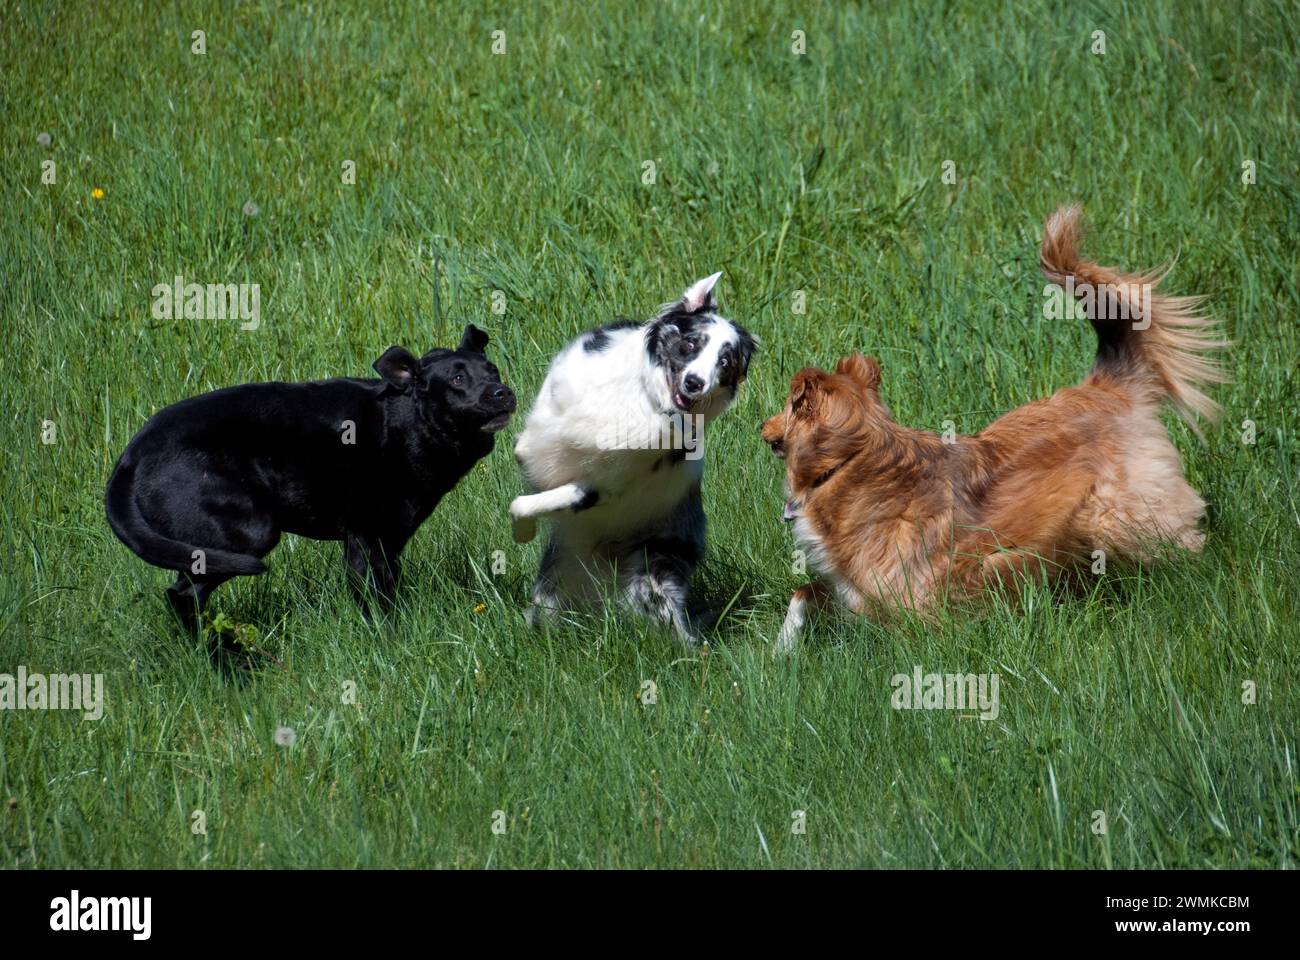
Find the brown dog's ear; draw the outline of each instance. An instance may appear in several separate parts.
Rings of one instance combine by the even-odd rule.
[[[389,385],[401,392],[406,392],[413,382],[418,365],[416,358],[401,346],[390,346],[383,355],[374,362],[373,367]]]
[[[819,403],[820,395],[820,371],[810,369],[798,372],[791,382],[790,402],[792,414],[797,417],[809,417],[814,413]]]
[[[873,357],[865,357],[861,352],[856,352],[840,360],[836,369],[837,374],[846,375],[855,380],[865,388],[873,391],[878,389],[881,381],[881,370],[878,362]]]

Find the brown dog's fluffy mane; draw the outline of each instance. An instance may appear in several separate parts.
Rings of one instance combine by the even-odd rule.
[[[881,372],[878,362],[857,352],[841,360],[833,373],[808,367],[794,376],[784,409],[763,424],[763,437],[784,460],[796,535],[825,579],[799,591],[791,606],[835,595],[859,613],[901,606],[923,610],[939,592],[975,593],[1012,575],[1049,576],[1094,560],[1100,550],[1109,560],[1149,561],[1168,544],[1197,551],[1205,538],[1199,527],[1205,504],[1183,478],[1180,459],[1157,416],[1161,400],[1167,400],[1195,426],[1195,416],[1214,418],[1218,409],[1204,389],[1226,379],[1211,355],[1226,345],[1214,323],[1197,311],[1197,300],[1152,293],[1164,273],[1123,274],[1078,258],[1079,210],[1059,210],[1047,223],[1040,256],[1046,276],[1077,291],[1089,283],[1111,292],[1087,303],[1100,342],[1094,367],[1082,383],[1012,410],[973,436],[945,437],[896,424],[880,396]],[[1116,297],[1125,297],[1150,320],[1149,326],[1115,318]]]

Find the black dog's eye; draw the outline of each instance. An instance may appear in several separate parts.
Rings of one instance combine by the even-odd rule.
[[[459,386],[464,383],[466,377],[462,374],[457,374],[451,381],[452,385]]]

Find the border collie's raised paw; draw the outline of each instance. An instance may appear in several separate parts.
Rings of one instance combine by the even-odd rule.
[[[530,516],[514,516],[512,510],[511,527],[513,541],[520,544],[530,543],[537,536],[537,522],[535,518]]]

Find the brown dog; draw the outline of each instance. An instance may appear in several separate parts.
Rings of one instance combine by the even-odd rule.
[[[1125,275],[1078,258],[1079,209],[1059,209],[1047,222],[1040,257],[1047,278],[1078,298],[1100,341],[1094,367],[1080,385],[1018,407],[973,436],[946,437],[897,425],[879,396],[881,370],[876,360],[856,353],[840,361],[834,373],[808,368],[795,375],[784,410],[763,423],[762,436],[787,464],[787,520],[794,520],[795,537],[823,578],[795,591],[776,647],[790,650],[812,610],[835,596],[855,612],[880,616],[896,606],[922,611],[943,593],[962,597],[1016,576],[1050,577],[1091,562],[1097,556],[1147,562],[1168,545],[1199,551],[1204,502],[1183,478],[1180,458],[1156,414],[1166,398],[1193,426],[1196,415],[1214,419],[1219,409],[1201,388],[1228,380],[1211,355],[1227,346],[1213,322],[1197,311],[1198,298],[1160,296],[1152,292],[1166,271]]]

